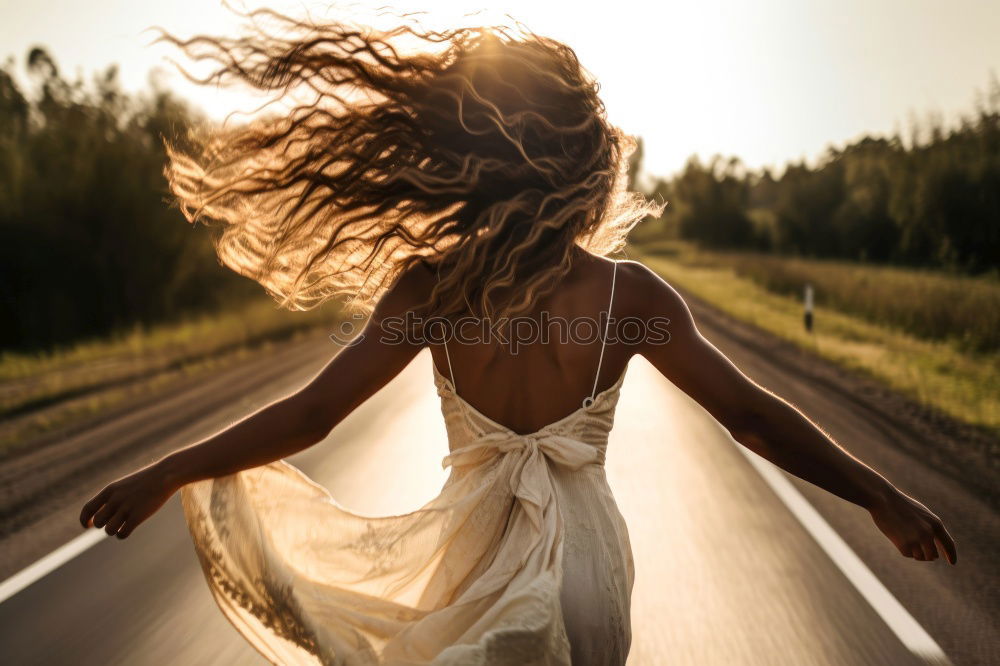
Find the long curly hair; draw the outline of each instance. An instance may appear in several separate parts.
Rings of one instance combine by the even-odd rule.
[[[627,189],[627,158],[635,142],[608,123],[596,82],[583,70],[572,48],[516,25],[428,30],[403,15],[396,26],[384,30],[337,20],[300,20],[267,9],[248,13],[245,34],[235,38],[199,36],[183,40],[162,32],[158,40],[170,42],[194,61],[211,64],[207,76],[184,75],[200,83],[242,83],[283,101],[306,92],[309,102],[294,101],[283,113],[263,116],[235,127],[213,127],[186,138],[186,150],[167,141],[168,163],[164,173],[186,219],[216,226],[214,241],[221,263],[258,282],[287,309],[308,309],[334,296],[368,310],[399,275],[421,260],[433,265],[439,277],[426,305],[432,314],[445,317],[469,312],[492,316],[514,316],[529,309],[569,271],[575,244],[599,256],[621,249],[632,226],[659,207]]]

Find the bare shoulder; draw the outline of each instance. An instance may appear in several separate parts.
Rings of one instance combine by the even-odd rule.
[[[618,265],[616,303],[620,303],[621,311],[635,317],[666,317],[672,319],[682,319],[690,316],[687,306],[680,294],[663,278],[643,263],[633,260],[619,260]]]
[[[421,261],[409,267],[396,278],[377,303],[373,315],[373,319],[377,320],[389,317],[398,317],[410,312],[416,313],[428,299],[436,281],[436,277],[431,266],[425,262]]]
[[[627,260],[619,263],[618,275],[622,305],[620,311],[616,306],[616,318],[630,318],[629,326],[635,328],[636,323],[642,324],[637,330],[644,333],[635,351],[650,360],[663,372],[665,367],[679,368],[696,358],[700,358],[702,340],[687,304],[679,292],[652,269],[638,261]]]

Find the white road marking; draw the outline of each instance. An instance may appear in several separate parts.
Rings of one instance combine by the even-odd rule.
[[[110,537],[102,530],[92,528],[0,583],[0,603],[2,603],[22,590],[98,543]]]
[[[793,485],[779,467],[733,440],[727,433],[727,437],[753,466],[792,513],[848,579],[882,618],[899,639],[916,657],[936,666],[949,666],[951,662],[937,643],[898,601],[839,535]]]

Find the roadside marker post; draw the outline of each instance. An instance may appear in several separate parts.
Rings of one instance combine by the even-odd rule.
[[[813,296],[814,292],[811,283],[806,283],[804,290],[804,322],[805,330],[811,333],[813,328]]]

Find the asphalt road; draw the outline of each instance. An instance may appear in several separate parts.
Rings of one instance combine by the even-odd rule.
[[[639,358],[629,368],[608,453],[608,477],[629,527],[636,563],[631,664],[903,665],[919,663],[766,484],[716,422]],[[108,538],[0,605],[0,662],[12,664],[250,664],[262,662],[218,612],[203,581],[176,499],[125,543]],[[941,514],[959,543],[960,566],[904,560],[878,533],[865,512],[796,480],[796,485],[937,642],[955,665],[989,664],[997,652],[995,547],[998,517],[957,482],[894,446],[896,433],[835,392],[805,382],[799,373],[729,337],[706,317],[703,329],[753,377],[799,404],[850,449]],[[291,460],[347,505],[364,513],[396,513],[415,508],[435,494],[446,476],[439,463],[447,448],[432,380],[429,355],[425,352],[384,390],[363,405],[322,443]],[[312,374],[331,353],[327,342],[303,343],[280,377],[244,377],[241,411],[282,394]],[[233,405],[221,410],[200,410],[168,439],[187,438],[223,426],[233,415]],[[72,498],[38,530],[66,530],[83,498]]]

